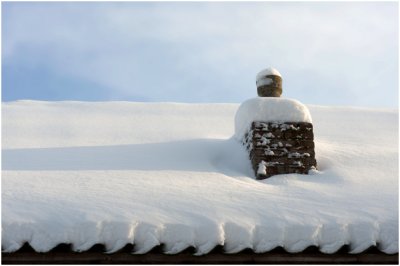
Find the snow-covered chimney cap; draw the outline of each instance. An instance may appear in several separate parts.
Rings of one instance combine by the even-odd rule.
[[[275,69],[270,67],[263,70],[258,73],[256,77],[256,84],[257,88],[258,96],[263,97],[280,97],[282,93],[282,77],[280,73]]]
[[[278,76],[282,78],[281,74],[274,68],[270,67],[268,68],[267,68],[261,71],[257,74],[256,78],[257,82],[258,80],[264,78],[262,77],[273,75]]]

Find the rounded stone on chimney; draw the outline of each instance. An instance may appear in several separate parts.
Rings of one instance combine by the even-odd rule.
[[[280,97],[282,93],[282,78],[280,74],[276,69],[272,68],[268,68],[259,72],[256,77],[257,92],[259,97]]]

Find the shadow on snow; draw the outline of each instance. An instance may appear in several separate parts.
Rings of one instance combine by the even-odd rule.
[[[225,174],[234,176],[243,175],[249,175],[250,164],[246,150],[241,144],[231,138],[226,140],[214,139],[196,139],[190,140],[159,143],[136,144],[105,146],[94,146],[47,148],[6,149],[2,151],[2,160],[3,170],[147,170],[152,171],[165,170],[209,172],[220,172]]]

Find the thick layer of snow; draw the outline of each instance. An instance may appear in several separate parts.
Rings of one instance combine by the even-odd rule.
[[[4,112],[2,130],[3,137],[2,146],[7,149],[24,148],[68,147],[79,146],[99,146],[133,144],[142,144],[203,138],[204,137],[219,139],[224,138],[232,133],[233,125],[233,116],[237,108],[237,104],[225,104],[223,109],[220,104],[186,104],[164,103],[100,102],[52,102],[18,101],[10,103],[2,103]],[[209,130],[213,128],[218,128],[218,130]]]
[[[317,245],[322,252],[333,253],[345,244],[349,244],[353,253],[358,253],[375,244],[385,253],[398,253],[398,110],[382,110],[309,106],[313,119],[318,167],[311,175],[292,174],[275,176],[262,181],[255,181],[246,152],[239,142],[232,138],[234,131],[234,117],[239,105],[227,104],[151,104],[120,102],[95,103],[67,102],[22,102],[3,103],[2,210],[2,249],[7,252],[15,251],[28,241],[36,251],[47,251],[60,243],[71,243],[76,251],[86,250],[96,243],[103,243],[109,252],[114,252],[128,243],[134,243],[134,253],[144,253],[160,243],[165,244],[165,253],[175,253],[193,245],[199,254],[208,253],[215,245],[222,244],[227,252],[237,252],[248,247],[263,253],[280,245],[290,252],[298,252],[311,245]]]
[[[235,117],[235,137],[239,140],[241,140],[246,132],[247,132],[253,121],[275,122],[279,121],[284,122],[312,122],[312,118],[308,109],[305,105],[296,100],[277,97],[255,97],[244,102],[240,105]]]

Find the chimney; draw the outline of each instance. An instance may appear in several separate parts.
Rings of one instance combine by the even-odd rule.
[[[311,169],[316,169],[317,163],[315,158],[313,125],[311,121],[311,116],[307,107],[299,102],[295,100],[280,98],[282,91],[282,77],[276,69],[272,68],[268,68],[259,72],[256,78],[257,92],[259,97],[251,99],[243,103],[239,108],[235,117],[235,134],[247,148],[254,172],[257,179],[264,179],[274,175],[295,173],[302,174],[307,174]]]
[[[282,93],[282,78],[280,74],[276,69],[272,68],[268,68],[259,72],[256,77],[257,92],[259,97],[280,97]]]

